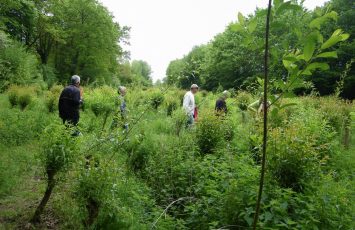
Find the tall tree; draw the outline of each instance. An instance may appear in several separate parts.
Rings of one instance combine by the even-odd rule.
[[[133,60],[131,64],[131,70],[136,82],[139,82],[143,84],[144,85],[150,85],[152,84],[152,80],[151,75],[152,71],[150,66],[146,61],[140,60]]]

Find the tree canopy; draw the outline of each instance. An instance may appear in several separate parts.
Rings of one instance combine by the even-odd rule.
[[[81,75],[83,84],[93,84],[97,85],[110,84],[116,85],[120,83],[137,82],[147,85],[151,84],[151,69],[148,63],[141,61],[133,61],[132,65],[127,63],[128,53],[121,48],[121,43],[127,43],[129,38],[129,28],[121,25],[114,21],[113,15],[97,0],[64,0],[59,2],[55,0],[42,1],[38,0],[0,0],[0,30],[4,32],[1,38],[15,41],[6,43],[26,53],[32,58],[32,62],[39,62],[35,65],[42,79],[35,75],[24,77],[15,72],[11,78],[8,72],[2,71],[0,81],[6,85],[10,84],[9,79],[15,79],[12,83],[21,82],[23,78],[32,81],[36,78],[46,83],[50,86],[56,82],[61,83],[66,83],[72,74]],[[23,56],[12,53],[12,58],[1,54],[0,66],[17,64]],[[3,54],[11,51],[4,51],[6,47],[2,45],[1,50]]]
[[[314,54],[315,45],[312,39],[316,39],[317,29],[322,36],[318,38],[326,40],[335,30],[342,28],[345,32],[350,34],[350,39],[331,47],[329,52],[337,51],[337,59],[329,60],[329,68],[314,71],[311,75],[304,76],[304,80],[312,83],[314,88],[322,95],[326,95],[334,93],[339,82],[344,75],[344,86],[341,93],[343,97],[351,99],[355,98],[355,93],[351,90],[355,85],[354,67],[346,63],[351,63],[355,47],[353,42],[354,30],[354,13],[352,9],[355,3],[349,0],[333,0],[323,6],[311,11],[304,8],[302,4],[295,1],[287,1],[279,0],[274,2],[271,25],[270,48],[271,55],[270,72],[273,81],[282,80],[287,80],[288,72],[282,57],[286,55],[292,50],[306,50],[306,60]],[[191,82],[200,83],[203,88],[209,90],[215,90],[219,87],[239,89],[245,89],[253,85],[258,77],[262,75],[263,63],[265,17],[266,9],[257,9],[253,15],[245,16],[239,13],[237,22],[233,22],[228,25],[225,31],[215,36],[212,41],[205,45],[195,47],[181,59],[173,60],[167,68],[165,81],[169,84],[174,84],[185,89]],[[302,85],[294,92],[301,93],[308,92]],[[347,74],[342,74],[345,70]]]

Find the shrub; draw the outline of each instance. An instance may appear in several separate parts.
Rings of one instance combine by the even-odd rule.
[[[47,108],[48,112],[52,113],[56,111],[58,108],[58,104],[60,95],[63,89],[63,86],[59,85],[54,85],[47,93],[46,91],[45,98],[45,104]]]
[[[163,94],[159,92],[156,92],[152,94],[151,97],[151,104],[154,109],[157,110],[159,106],[163,103],[164,99],[164,95]]]
[[[46,92],[45,100],[45,104],[49,113],[52,113],[56,111],[58,107],[58,102],[59,98],[57,96],[50,92],[48,92],[47,94]]]
[[[246,92],[242,91],[238,93],[236,97],[237,104],[238,108],[242,111],[247,111],[247,109],[252,100],[252,98],[250,94]]]
[[[22,111],[23,110],[32,102],[33,95],[35,94],[35,87],[25,86],[11,86],[8,91],[8,98],[11,105],[13,107],[17,105],[19,105]]]
[[[185,111],[181,109],[179,109],[175,111],[173,115],[173,118],[175,130],[174,130],[176,135],[179,136],[186,125],[187,120],[187,116]]]
[[[73,138],[71,134],[72,132],[71,130],[61,125],[50,125],[45,129],[44,133],[41,138],[42,150],[39,155],[40,160],[44,171],[45,171],[47,182],[47,187],[44,195],[33,216],[31,220],[32,223],[36,223],[40,221],[40,217],[50,197],[56,182],[56,178],[57,174],[62,172],[66,172],[71,164],[76,160],[76,156],[78,152],[79,148],[78,147],[79,143],[77,138]]]
[[[196,134],[197,144],[199,147],[201,155],[202,154],[206,154],[213,153],[216,149],[222,140],[223,134],[220,122],[222,122],[213,114],[205,114],[200,120],[197,126]]]
[[[5,70],[0,72],[0,92],[5,90],[12,84],[27,84],[31,83],[36,77],[41,76],[37,68],[38,64],[38,61],[35,55],[27,51],[25,47],[21,43],[12,40],[0,30],[0,36],[4,38],[4,44],[0,48],[0,69]]]
[[[151,138],[146,137],[143,133],[135,135],[133,138],[130,139],[129,143],[125,144],[124,148],[128,155],[128,165],[130,169],[137,173],[138,173],[144,169],[148,160],[149,156],[151,155],[154,150],[154,144]]]
[[[353,181],[345,180],[337,181],[333,179],[331,175],[325,175],[318,181],[318,185],[315,189],[311,189],[308,195],[312,201],[315,207],[315,216],[318,220],[318,229],[352,229],[354,226],[354,219],[355,205],[353,204],[354,194]]]
[[[178,100],[172,96],[168,96],[164,101],[165,104],[167,109],[167,116],[172,116],[173,112],[178,108],[178,104],[179,104]]]
[[[32,99],[32,97],[30,93],[28,92],[25,92],[21,93],[18,99],[18,102],[20,106],[21,110],[23,110],[31,103]]]
[[[154,208],[154,203],[149,196],[150,192],[144,183],[141,183],[133,177],[130,177],[129,174],[113,161],[101,161],[103,158],[100,159],[100,165],[91,165],[81,168],[74,190],[74,196],[80,209],[83,225],[88,229],[146,229],[151,226],[147,224],[154,222],[151,218],[159,215],[163,210]],[[169,221],[161,220],[159,224],[171,227],[177,224],[168,217]],[[146,215],[148,211],[151,215]]]
[[[321,166],[327,165],[329,160],[333,157],[336,152],[334,140],[335,133],[329,127],[326,120],[320,115],[319,111],[310,108],[304,109],[300,107],[291,117],[289,122],[282,127],[273,129],[270,133],[269,152],[269,166],[270,172],[282,188],[291,188],[298,192],[303,191],[307,184],[313,181],[318,180],[321,174]]]
[[[115,104],[115,101],[117,97],[114,89],[107,86],[97,88],[93,90],[91,94],[87,97],[87,100],[85,100],[85,104],[89,104],[88,105],[96,117],[103,115],[102,131],[104,129],[107,122],[108,118],[112,113],[113,111],[117,110],[117,101]]]
[[[8,93],[8,98],[12,108],[13,107],[14,107],[18,105],[19,97],[18,92],[14,90],[9,90]]]

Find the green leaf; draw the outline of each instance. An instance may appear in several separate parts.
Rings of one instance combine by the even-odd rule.
[[[339,42],[344,41],[348,39],[350,35],[348,34],[344,34],[342,30],[338,29],[339,30],[336,30],[330,38],[325,42],[323,44],[321,47],[321,49],[325,49],[329,48],[333,46]]]
[[[291,1],[287,1],[287,2],[281,4],[276,11],[275,14],[278,15],[282,14],[284,11],[289,10],[297,11],[298,10],[302,10],[302,7],[298,5],[294,4],[291,4]]]
[[[285,60],[295,62],[299,60],[295,57],[293,56],[286,56],[282,59]]]
[[[340,41],[346,41],[350,36],[350,34],[342,34],[340,35],[342,40]]]
[[[309,27],[312,29],[320,29],[321,25],[327,21],[329,19],[337,20],[338,14],[334,11],[332,11],[320,17],[316,18],[310,22]]]
[[[233,32],[239,32],[243,30],[244,29],[242,25],[238,23],[234,23],[236,24],[232,24],[230,27]]]
[[[306,41],[304,48],[304,59],[305,61],[309,61],[312,57],[314,53],[316,47],[316,43],[313,38],[308,38]]]
[[[238,15],[238,20],[241,25],[244,25],[245,21],[244,16],[243,17],[242,13],[239,12]]]
[[[305,70],[303,71],[302,72],[303,75],[311,75],[313,71],[317,69],[322,70],[322,71],[327,70],[329,69],[329,65],[327,63],[323,63],[315,62],[307,66]]]
[[[339,42],[341,41],[341,37],[339,36],[333,36],[331,37],[324,43],[323,44],[321,47],[321,49],[325,49],[329,48],[333,46]]]
[[[253,33],[255,30],[257,26],[257,21],[258,20],[254,19],[250,21],[248,25],[248,29],[250,33]]]
[[[317,55],[316,57],[319,58],[338,58],[337,53],[336,51],[333,51],[329,52],[325,52]]]

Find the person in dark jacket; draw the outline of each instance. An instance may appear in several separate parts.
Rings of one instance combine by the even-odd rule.
[[[80,105],[83,103],[82,98],[82,92],[79,87],[80,83],[80,77],[76,75],[74,75],[71,79],[71,84],[64,89],[61,94],[59,100],[59,115],[61,119],[62,119],[64,124],[66,123],[75,126],[78,124],[80,116],[79,111]]]
[[[222,96],[216,101],[215,110],[216,114],[219,115],[225,115],[227,113],[228,109],[227,110],[226,100],[228,96],[228,91],[224,91],[222,94]]]

